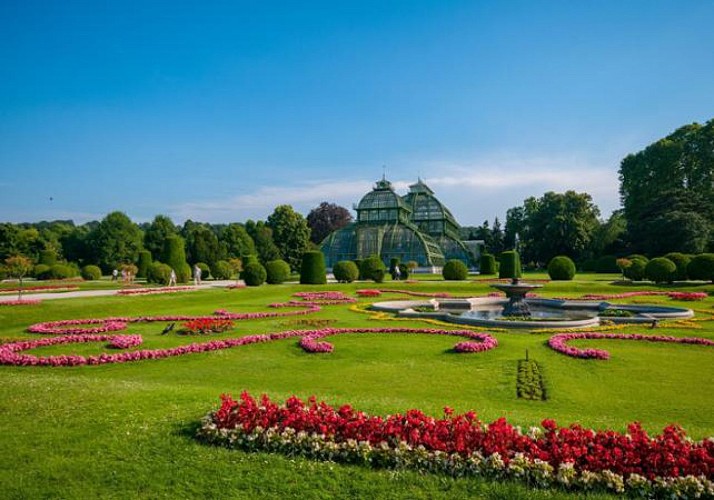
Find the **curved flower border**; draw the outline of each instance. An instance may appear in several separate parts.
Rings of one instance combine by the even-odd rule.
[[[138,295],[150,295],[171,293],[193,291],[197,290],[197,287],[187,286],[183,286],[179,287],[151,288],[125,289],[116,291],[117,295],[129,296]]]
[[[0,301],[0,306],[22,306],[37,305],[41,303],[41,299],[22,299],[20,300]]]
[[[630,334],[610,334],[595,332],[582,332],[578,333],[563,333],[552,336],[548,341],[549,347],[562,354],[573,357],[584,359],[593,359],[606,360],[610,358],[610,354],[607,350],[589,348],[587,349],[582,349],[567,345],[568,341],[583,339],[606,339],[627,340],[689,344],[710,346],[714,346],[714,341],[707,339],[695,337],[679,337],[656,335]]]

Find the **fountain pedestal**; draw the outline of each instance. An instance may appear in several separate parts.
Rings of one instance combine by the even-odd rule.
[[[493,284],[492,287],[504,292],[509,300],[502,312],[502,316],[517,316],[530,317],[531,313],[526,300],[526,294],[534,289],[541,288],[543,285],[535,284],[523,283],[517,278],[513,278],[510,284]]]

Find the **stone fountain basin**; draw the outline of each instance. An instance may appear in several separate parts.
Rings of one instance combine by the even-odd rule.
[[[526,299],[527,304],[535,310],[558,311],[571,314],[571,318],[552,320],[545,319],[535,320],[507,320],[495,318],[485,318],[474,315],[462,314],[467,312],[501,308],[507,303],[508,299],[498,297],[474,298],[388,301],[375,303],[370,308],[374,310],[395,313],[398,317],[427,318],[453,323],[499,328],[588,328],[598,326],[600,322],[599,313],[609,308],[630,311],[634,315],[630,317],[610,317],[602,318],[617,323],[637,323],[650,324],[658,320],[691,318],[694,314],[692,310],[683,308],[648,305],[617,305],[599,301],[572,301],[540,298]],[[423,312],[415,310],[417,308],[432,308],[433,312]]]

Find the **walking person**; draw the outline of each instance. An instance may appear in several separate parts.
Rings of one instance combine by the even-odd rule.
[[[200,267],[196,264],[194,267],[194,282],[195,286],[197,286],[201,284],[201,277],[202,271]]]
[[[169,279],[168,285],[169,287],[177,285],[176,284],[176,280],[177,278],[174,269],[171,269]]]

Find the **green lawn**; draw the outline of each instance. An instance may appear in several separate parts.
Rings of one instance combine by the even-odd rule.
[[[582,341],[577,344],[609,349],[610,361],[577,360],[558,354],[545,346],[548,334],[497,333],[499,348],[480,354],[453,354],[450,349],[458,339],[415,335],[346,335],[327,339],[336,346],[332,355],[306,355],[293,339],[183,357],[95,367],[59,368],[20,368],[0,366],[0,490],[5,498],[159,498],[212,497],[395,498],[560,498],[569,496],[561,491],[533,491],[522,485],[450,478],[399,471],[379,471],[268,454],[231,451],[201,445],[191,437],[200,418],[217,404],[219,393],[265,392],[275,399],[314,395],[333,404],[348,403],[369,413],[386,414],[417,408],[438,416],[446,404],[459,411],[474,409],[484,421],[506,416],[513,423],[528,427],[550,417],[562,424],[577,422],[587,426],[624,430],[627,423],[636,420],[655,433],[671,422],[680,423],[695,439],[714,435],[714,394],[708,387],[714,376],[714,349],[709,347],[612,341]],[[266,304],[287,301],[296,290],[340,290],[350,295],[358,288],[391,288],[462,295],[483,294],[492,291],[484,281],[449,283],[428,275],[416,283],[366,283],[312,287],[281,285],[139,297],[107,297],[45,301],[41,306],[0,307],[0,339],[38,338],[23,331],[32,322],[122,315],[207,314],[220,307],[236,312],[269,310]],[[539,402],[516,399],[516,363],[527,351],[543,367],[549,400]],[[547,284],[542,296],[569,296],[587,293],[612,293],[653,288],[609,285],[616,275],[579,275],[576,282]],[[376,326],[430,326],[419,321],[379,322],[339,304],[302,318],[333,319],[335,327]],[[207,340],[171,335],[161,337],[162,323],[130,325],[126,333],[142,333],[146,349]],[[216,336],[224,338],[296,328],[289,317],[236,322],[236,329]],[[102,353],[103,344],[75,344],[35,350],[35,354]],[[654,333],[714,338],[714,322],[708,321],[699,330],[677,329],[665,324]],[[641,297],[635,301],[687,306],[664,297]],[[714,298],[689,306],[714,313]],[[676,289],[712,292],[714,286],[708,285]],[[626,331],[653,333],[645,328]]]

